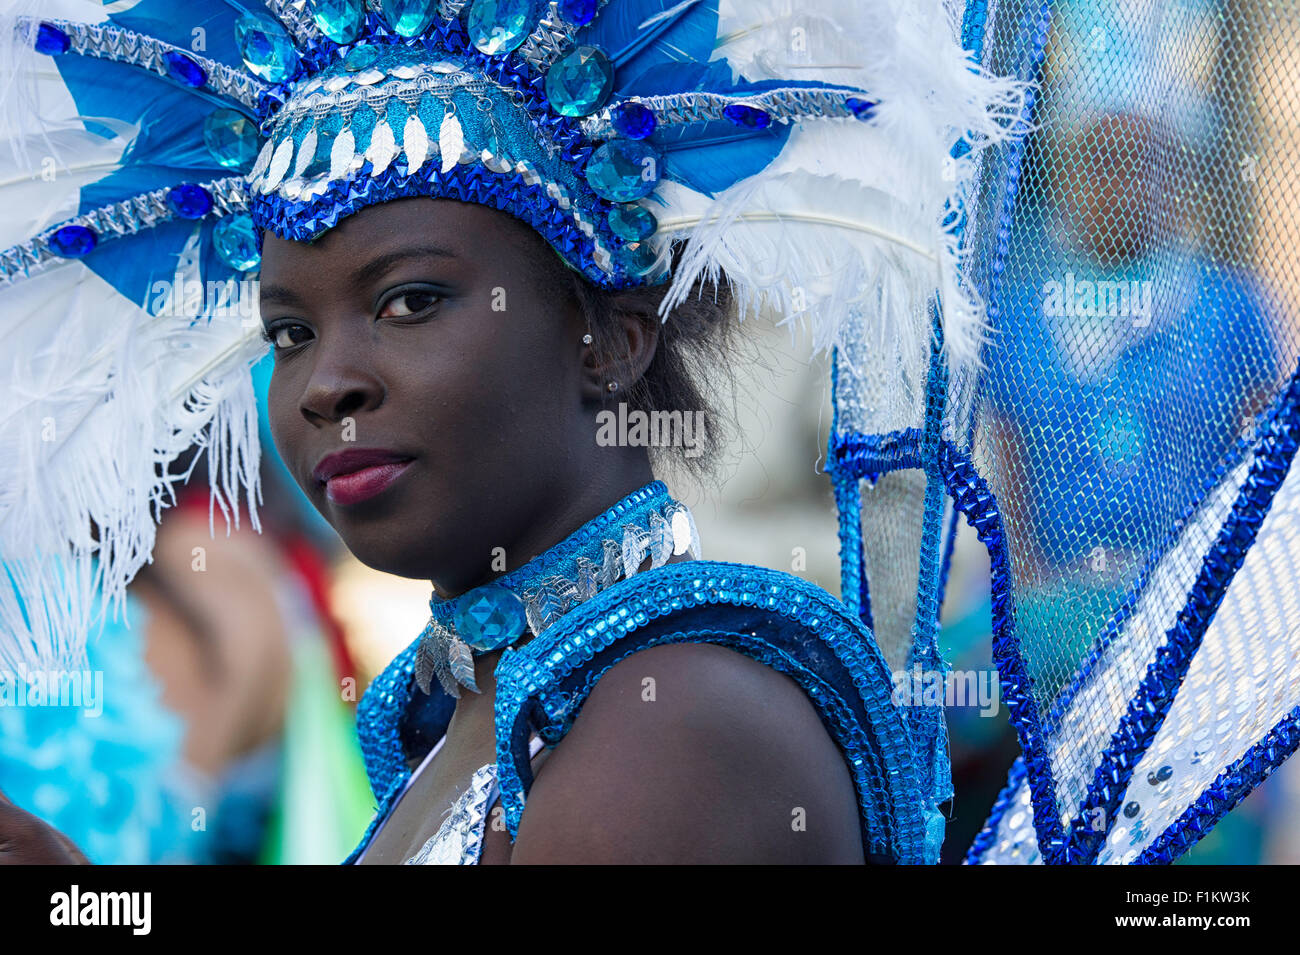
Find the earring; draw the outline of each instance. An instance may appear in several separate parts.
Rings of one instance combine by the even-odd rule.
[[[619,386],[617,381],[610,381],[607,386],[607,391],[611,393],[616,392]]]
[[[582,343],[585,345],[591,345],[593,341],[593,337],[589,332],[582,337]]]

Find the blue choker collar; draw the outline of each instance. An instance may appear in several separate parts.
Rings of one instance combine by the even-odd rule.
[[[455,598],[444,599],[434,595],[430,602],[431,617],[422,633],[416,659],[416,682],[428,694],[435,676],[449,695],[458,698],[460,685],[479,693],[474,678],[474,655],[512,645],[526,633],[539,634],[571,609],[622,579],[634,575],[648,555],[653,569],[662,566],[671,556],[689,551],[694,558],[700,558],[699,536],[690,510],[670,496],[664,483],[656,480],[633,492],[551,548],[519,568]]]

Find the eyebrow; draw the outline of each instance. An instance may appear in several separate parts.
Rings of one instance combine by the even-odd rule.
[[[352,280],[355,284],[361,285],[373,282],[402,262],[410,259],[434,257],[456,258],[456,253],[433,244],[399,249],[377,257],[362,265],[353,273]],[[293,290],[284,286],[262,284],[259,289],[261,305],[282,305],[296,307],[302,305],[302,298]]]
[[[381,277],[397,265],[409,259],[436,257],[455,258],[455,253],[436,245],[425,245],[400,249],[378,256],[356,269],[353,274],[353,281],[359,284],[368,284]]]

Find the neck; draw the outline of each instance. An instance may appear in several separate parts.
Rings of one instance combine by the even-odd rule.
[[[457,580],[439,579],[431,581],[434,595],[445,600],[452,599],[516,570],[557,544],[620,500],[655,479],[647,457],[642,449],[640,454],[618,456],[616,467],[596,470],[592,479],[577,482],[569,486],[556,502],[520,533],[511,546],[505,549],[504,567],[494,567],[490,564],[478,570],[473,577]]]

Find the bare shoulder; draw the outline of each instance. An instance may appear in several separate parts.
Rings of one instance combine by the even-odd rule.
[[[527,801],[513,853],[514,863],[539,862],[862,862],[856,796],[844,757],[826,730],[806,694],[792,679],[736,651],[707,643],[677,643],[639,650],[613,666],[599,679],[570,730],[539,771]]]

